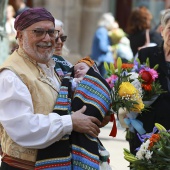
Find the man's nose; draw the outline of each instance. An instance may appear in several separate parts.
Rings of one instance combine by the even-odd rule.
[[[46,32],[44,39],[49,41],[50,39],[51,41],[51,38],[49,34],[47,33]]]

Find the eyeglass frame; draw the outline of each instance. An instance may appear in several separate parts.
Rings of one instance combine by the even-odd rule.
[[[55,40],[56,43],[60,37],[60,39],[63,43],[64,42],[67,40],[67,36],[65,35],[61,35],[63,36],[58,36]],[[64,36],[64,40],[63,38]]]
[[[40,38],[41,36],[42,39],[46,37],[45,36],[47,35],[48,32],[49,37],[56,39],[56,37],[60,36],[59,35],[60,30],[59,32],[59,30],[51,29],[47,30],[43,29],[35,29],[31,30],[23,30],[26,31],[32,31],[34,35],[38,38]],[[36,32],[37,31],[43,32],[42,35],[37,35]],[[54,31],[53,36],[49,35],[51,34],[50,31]],[[57,34],[55,34],[56,31]],[[43,35],[44,35],[44,36],[43,37]]]

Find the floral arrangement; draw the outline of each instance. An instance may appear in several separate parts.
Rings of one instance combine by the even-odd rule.
[[[113,112],[114,110],[117,114],[120,107],[125,108],[130,112],[131,111],[133,111],[138,113],[142,112],[141,111],[144,107],[144,105],[142,101],[141,87],[140,83],[138,79],[138,75],[135,74],[137,73],[131,74],[130,73],[131,69],[132,71],[133,65],[134,64],[123,64],[121,58],[118,58],[117,60],[116,69],[113,63],[111,63],[109,66],[105,61],[104,66],[107,72],[106,79],[106,80],[112,89],[111,92],[112,106]]]
[[[136,119],[136,118],[140,112],[141,113],[144,109],[148,109],[149,107],[157,98],[163,91],[159,82],[155,80],[158,78],[158,74],[156,70],[158,67],[158,65],[154,66],[154,68],[150,68],[149,59],[147,59],[145,64],[141,65],[139,60],[134,60],[133,62],[129,63],[122,63],[122,59],[118,57],[116,65],[112,64],[108,65],[107,63],[104,63],[105,68],[107,72],[106,79],[106,80],[112,89],[111,94],[112,104],[112,108],[115,113],[118,113],[119,119],[121,123],[122,121],[122,126],[126,126],[126,128],[128,127],[130,132],[134,132],[134,128],[139,134],[143,134],[147,131],[144,130],[142,122]],[[118,109],[123,108],[124,111],[119,114],[120,110]]]
[[[124,157],[127,161],[131,163],[130,166],[132,169],[133,170],[147,170],[145,169],[154,170],[161,170],[170,169],[170,131],[168,131],[161,125],[157,123],[155,123],[155,128],[154,126],[153,132],[145,135],[139,136],[140,140],[143,142],[140,147],[140,148],[137,149],[137,151],[136,155],[131,154],[129,150],[125,149],[124,150]],[[159,131],[158,132],[158,133],[155,132]]]
[[[153,103],[157,98],[160,94],[164,92],[161,87],[160,83],[157,81],[155,80],[158,78],[158,74],[156,70],[157,70],[158,66],[159,65],[155,65],[154,68],[150,68],[150,65],[148,57],[145,64],[141,65],[139,60],[138,59],[134,61],[134,71],[138,73],[141,79],[142,91],[143,97],[143,101],[150,101],[150,102],[146,104],[149,105]]]
[[[117,111],[120,107],[124,107],[129,111],[134,111],[140,113],[143,108],[142,101],[147,106],[148,106],[154,102],[160,94],[164,92],[161,87],[160,83],[155,80],[159,77],[157,71],[158,65],[155,65],[154,68],[150,68],[150,63],[148,57],[145,64],[141,64],[139,60],[137,59],[130,63],[122,63],[122,62],[121,58],[118,58],[116,65],[112,64],[112,62],[109,66],[107,63],[104,63],[105,68],[107,72],[106,79],[110,86],[113,90],[112,96],[113,110]],[[139,104],[134,106],[134,104],[138,104],[137,103]],[[135,93],[135,89],[137,90]],[[133,102],[136,101],[136,103]],[[136,108],[139,107],[138,109]]]

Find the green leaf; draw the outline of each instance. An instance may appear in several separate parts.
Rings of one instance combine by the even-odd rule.
[[[148,57],[146,60],[146,64],[149,68],[150,66],[150,62]]]
[[[109,67],[107,62],[104,62],[104,68],[105,68],[108,73],[109,71]]]
[[[120,75],[122,68],[121,70],[122,66],[122,61],[120,57],[118,57],[117,62],[118,75]]]
[[[156,64],[153,69],[156,70],[158,69],[159,65],[160,64]]]
[[[111,74],[115,74],[115,68],[113,63],[110,63],[110,68]]]

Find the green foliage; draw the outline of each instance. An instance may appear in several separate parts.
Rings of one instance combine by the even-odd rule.
[[[159,82],[157,81],[156,81],[152,83],[152,89],[149,91],[143,91],[143,100],[146,101],[153,100],[151,99],[155,96],[157,96],[161,94],[167,92],[163,90],[162,89],[162,88]]]
[[[124,151],[125,159],[132,164],[130,166],[131,168],[131,170],[170,170],[170,132],[162,130],[160,132],[159,130],[160,139],[156,142],[154,143],[153,147],[151,147],[150,151],[154,152],[149,160],[145,158],[144,159],[140,159],[136,158],[135,155],[131,154],[127,149],[125,150],[124,148]],[[135,158],[134,160],[134,156]],[[132,161],[133,160],[135,161]]]

